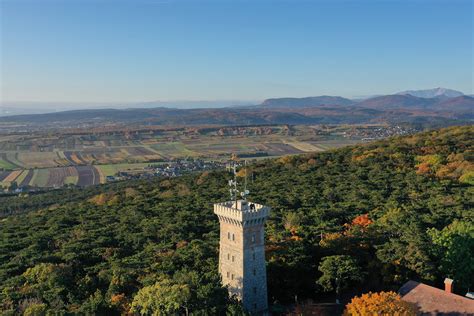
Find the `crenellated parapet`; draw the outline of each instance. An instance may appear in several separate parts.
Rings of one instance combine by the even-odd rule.
[[[236,201],[230,201],[219,203],[214,204],[214,212],[219,218],[219,220],[239,226],[247,226],[254,225],[263,224],[268,216],[270,211],[270,207],[255,203],[244,200],[238,200]]]

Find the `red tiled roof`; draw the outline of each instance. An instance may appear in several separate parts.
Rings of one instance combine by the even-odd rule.
[[[445,315],[474,315],[474,300],[458,295],[421,283],[413,281],[409,281],[400,288],[399,293],[404,301],[415,303],[420,308],[420,312],[427,315],[436,315],[440,314]]]

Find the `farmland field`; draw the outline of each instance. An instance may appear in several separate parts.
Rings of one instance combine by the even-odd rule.
[[[47,187],[60,187],[65,184],[64,182],[66,178],[71,177],[77,176],[78,173],[75,167],[65,167],[63,168],[53,168],[49,169],[49,173],[48,180],[46,184]]]
[[[0,136],[0,170],[8,170],[63,167],[127,163],[147,163],[187,157],[197,157],[213,159],[234,153],[244,153],[247,157],[251,157],[253,153],[265,152],[268,156],[276,156],[322,150],[354,143],[360,140],[343,136],[343,131],[353,127],[334,127],[334,134],[325,130],[326,135],[320,135],[317,127],[301,126],[276,126],[230,127],[212,127],[178,128],[161,130],[152,128],[139,130],[133,133],[118,131],[88,134],[86,130],[76,134],[72,133],[66,133],[54,135],[19,136],[15,139],[14,135]]]
[[[21,151],[17,153],[17,158],[20,163],[25,167],[30,168],[38,168],[53,167],[57,166],[57,154],[54,152],[25,152]]]
[[[374,129],[386,128],[379,126],[359,126],[345,125],[323,126],[301,126],[273,125],[271,126],[251,126],[229,127],[209,126],[164,128],[160,127],[141,127],[134,130],[80,130],[30,135],[0,135],[0,186],[7,187],[14,183],[21,186],[40,187],[59,187],[66,184],[85,185],[104,183],[107,176],[112,176],[121,171],[134,172],[142,170],[149,165],[180,158],[198,158],[214,160],[227,159],[232,153],[247,158],[275,157],[308,152],[321,151],[361,142],[363,136],[370,135]]]
[[[24,173],[26,172],[26,174],[21,182],[20,182],[17,180],[18,185],[20,186],[24,186],[29,185],[31,180],[32,180],[34,173],[34,171],[30,169],[31,170],[25,170]]]
[[[0,172],[0,187],[8,187],[12,182],[16,182],[18,186],[25,187],[25,186],[34,187],[60,187],[66,184],[70,184],[83,186],[96,184],[105,183],[105,177],[101,177],[101,172],[99,171],[97,166],[70,166],[68,167],[61,167],[37,169],[22,170],[6,171]],[[137,166],[133,166],[133,164],[128,164],[127,169],[135,168],[139,169],[143,169],[143,164],[137,164]],[[112,174],[123,170],[118,166],[110,169]],[[126,165],[123,165],[124,169]]]
[[[49,177],[49,173],[50,174],[48,169],[38,169],[40,170],[35,170],[36,172],[33,177],[33,178],[30,183],[30,185],[35,186],[42,187],[46,187],[48,182]]]
[[[10,162],[7,158],[6,153],[0,153],[0,168],[6,170],[10,170],[15,168],[18,167]]]
[[[18,184],[19,184],[23,183],[24,179],[25,179],[29,172],[29,170],[24,170],[13,180]]]
[[[77,185],[83,186],[93,184],[98,184],[100,178],[97,171],[94,167],[83,166],[79,166],[77,167],[78,179]]]
[[[107,176],[112,176],[119,172],[120,171],[125,171],[142,170],[147,166],[150,164],[146,163],[126,163],[124,164],[117,164],[99,165],[95,166],[98,170],[104,177]]]

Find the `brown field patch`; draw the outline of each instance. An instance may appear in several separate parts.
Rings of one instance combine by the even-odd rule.
[[[271,155],[275,155],[275,156],[279,155],[296,154],[304,152],[294,147],[287,144],[279,143],[266,143],[265,145],[267,148],[267,152]]]
[[[41,168],[56,167],[56,162],[55,160],[58,155],[54,152],[18,152],[18,160],[21,161],[25,168]]]
[[[6,178],[5,176],[5,180],[4,178],[3,182],[11,182],[15,180],[23,171],[24,170],[16,170],[11,172],[10,173]]]
[[[53,168],[49,169],[49,177],[46,184],[46,187],[58,187],[64,185],[64,184],[66,177],[75,176],[77,176],[77,172],[75,168],[73,167],[64,167],[62,168]]]
[[[82,186],[92,185],[101,183],[100,182],[100,175],[98,170],[93,166],[77,166],[76,168],[78,175],[79,179],[78,180],[77,185]]]
[[[325,150],[321,148],[316,146],[313,144],[305,142],[297,141],[290,141],[285,143],[299,150],[306,152],[311,152],[321,151]]]
[[[126,150],[131,154],[129,155],[138,156],[143,156],[152,155],[156,155],[156,153],[144,147],[127,147]]]

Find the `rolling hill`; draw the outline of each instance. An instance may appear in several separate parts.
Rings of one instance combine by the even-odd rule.
[[[463,112],[468,113],[474,111],[474,97],[470,96],[460,96],[458,97],[441,100],[434,105],[434,108],[441,111],[450,111]]]
[[[319,96],[315,97],[293,98],[280,98],[266,99],[260,104],[262,107],[281,108],[306,107],[310,107],[326,105],[326,106],[335,105],[340,105],[344,106],[353,105],[355,102],[349,99],[337,96]]]

